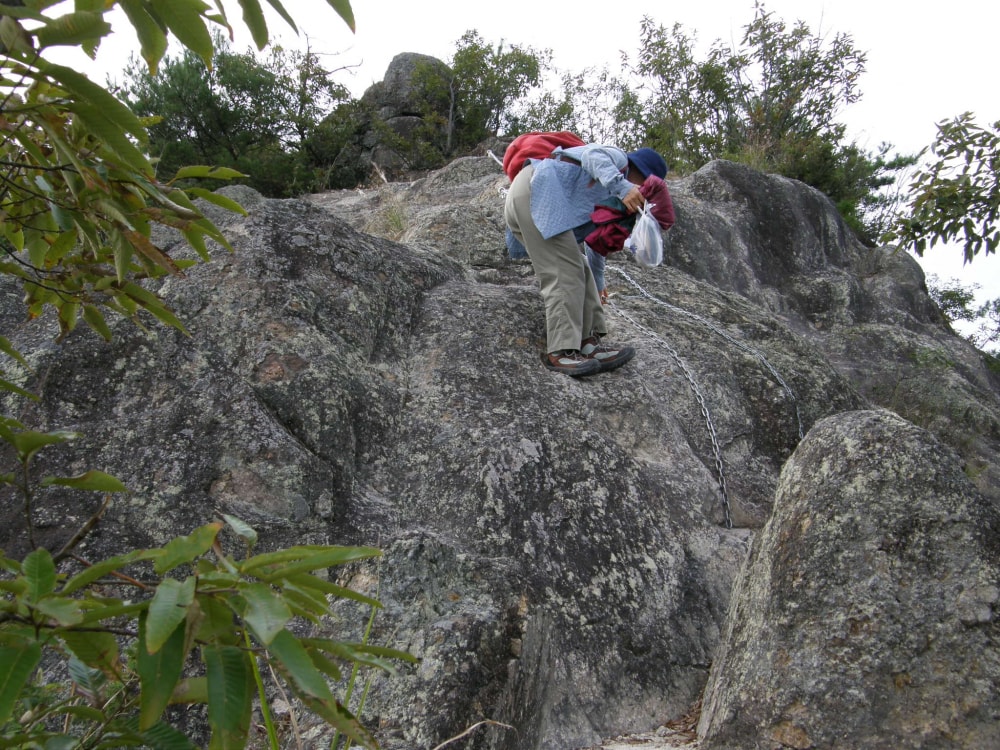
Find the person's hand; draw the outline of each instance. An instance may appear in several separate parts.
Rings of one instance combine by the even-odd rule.
[[[638,187],[634,187],[625,197],[622,201],[629,213],[634,213],[640,210],[645,203],[645,199],[641,193]]]

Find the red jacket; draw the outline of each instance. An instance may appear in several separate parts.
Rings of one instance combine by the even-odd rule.
[[[627,213],[618,201],[620,208],[607,205],[597,205],[589,217],[597,227],[584,239],[591,249],[604,256],[622,249],[625,240],[629,237],[637,215]],[[654,175],[649,175],[640,188],[640,192],[649,203],[653,204],[652,213],[662,230],[668,230],[675,222],[675,212],[666,182]]]

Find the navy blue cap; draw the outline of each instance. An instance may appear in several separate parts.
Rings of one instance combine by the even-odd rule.
[[[642,148],[627,154],[628,159],[644,177],[649,177],[652,173],[662,179],[665,178],[668,170],[666,162],[660,154],[651,148]]]

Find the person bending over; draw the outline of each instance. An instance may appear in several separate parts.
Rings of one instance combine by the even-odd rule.
[[[576,377],[612,370],[625,364],[636,355],[633,347],[608,344],[600,341],[607,333],[604,311],[593,274],[574,231],[588,226],[595,206],[616,197],[630,214],[640,210],[646,201],[638,188],[651,174],[663,179],[667,171],[665,160],[654,149],[644,148],[628,153],[613,146],[589,144],[553,151],[553,158],[529,161],[515,177],[508,191],[504,211],[506,224],[514,238],[525,247],[539,282],[545,309],[547,345],[541,361],[548,369]]]

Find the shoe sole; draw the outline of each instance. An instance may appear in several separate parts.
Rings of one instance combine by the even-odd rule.
[[[547,354],[543,354],[541,359],[544,366],[551,371],[567,375],[571,377],[582,377],[587,375],[596,374],[602,371],[600,363],[592,359],[586,360],[576,367],[570,367],[551,364],[548,359]],[[588,365],[597,365],[595,366],[586,366]]]
[[[598,363],[598,372],[608,372],[621,367],[633,359],[636,354],[636,349],[629,347],[620,350],[619,356],[604,361],[594,358],[591,360]]]

